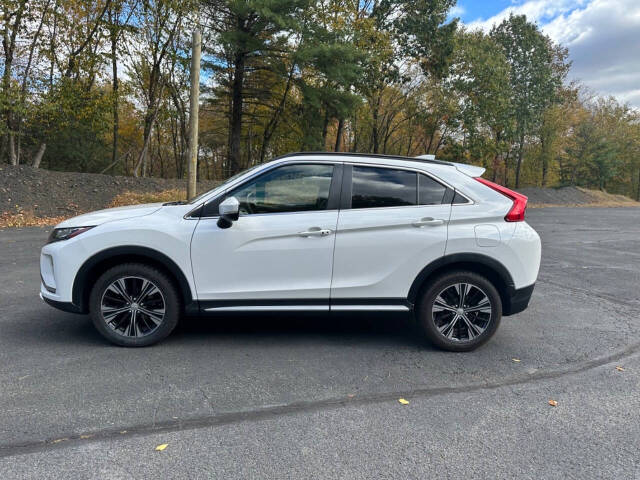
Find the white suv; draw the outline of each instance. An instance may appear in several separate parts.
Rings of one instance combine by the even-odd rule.
[[[144,205],[103,210],[69,219],[55,227],[41,254],[41,296],[47,303],[66,311],[90,314],[96,328],[111,342],[125,346],[146,346],[159,341],[171,333],[182,314],[206,314],[235,311],[411,311],[427,337],[436,346],[453,351],[469,351],[487,341],[495,332],[503,315],[518,313],[527,307],[538,273],[542,245],[538,235],[524,220],[527,197],[480,178],[485,169],[429,159],[360,154],[301,153],[287,155],[246,171],[189,202]]]

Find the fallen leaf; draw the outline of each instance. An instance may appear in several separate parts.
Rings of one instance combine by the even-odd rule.
[[[517,358],[512,358],[512,361],[517,363],[521,362],[521,360]]]
[[[157,451],[162,451],[167,448],[168,444],[160,444],[162,445],[158,445],[155,449]]]
[[[549,400],[548,402],[550,406],[556,407],[558,404],[558,402],[554,400]]]
[[[625,370],[624,368],[620,366],[616,366],[616,370],[622,372],[626,371]]]
[[[399,398],[401,399],[398,399],[399,403],[401,403],[403,405],[408,405],[410,402],[403,398]]]

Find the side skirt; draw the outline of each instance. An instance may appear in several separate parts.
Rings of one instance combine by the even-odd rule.
[[[282,311],[298,311],[303,312],[320,311],[386,311],[409,312],[413,310],[413,305],[405,299],[376,299],[359,298],[355,299],[335,299],[330,301],[315,299],[285,299],[243,300],[199,300],[200,311],[203,315],[219,312],[259,312]]]

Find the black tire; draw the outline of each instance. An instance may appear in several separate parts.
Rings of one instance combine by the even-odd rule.
[[[486,278],[476,273],[465,271],[454,271],[439,276],[433,280],[424,292],[416,310],[416,321],[429,341],[435,346],[442,349],[456,352],[471,351],[488,341],[495,333],[500,323],[502,315],[502,305],[500,296],[494,285]],[[459,301],[460,297],[469,302],[467,309],[460,310]],[[469,291],[469,297],[465,299],[465,295],[460,295],[460,290]],[[487,307],[485,297],[491,304]],[[464,318],[458,314],[464,312]],[[468,286],[460,288],[460,284]],[[479,305],[472,306],[477,301]],[[440,297],[436,305],[436,298]],[[491,312],[487,316],[487,309]]]
[[[178,291],[172,280],[163,272],[149,265],[137,263],[128,263],[113,267],[101,275],[94,285],[90,295],[89,305],[91,318],[96,329],[107,339],[116,345],[130,347],[142,347],[152,345],[166,338],[174,329],[179,321],[182,307]],[[142,299],[139,305],[135,296],[145,292],[139,292],[145,285],[151,294]],[[118,288],[121,284],[113,283],[124,279],[124,295],[119,294],[122,290]],[[120,313],[111,313],[111,310],[126,310]]]

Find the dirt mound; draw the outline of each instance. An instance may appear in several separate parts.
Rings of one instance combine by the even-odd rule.
[[[167,190],[186,189],[186,180],[169,180],[153,178],[139,178],[71,172],[58,172],[32,168],[28,166],[11,166],[5,165],[0,167],[0,213],[5,212],[14,213],[18,211],[28,211],[39,217],[48,217],[71,216],[77,213],[101,209],[110,205],[115,197],[126,192],[143,193],[162,192]],[[214,187],[217,182],[210,182],[199,183],[198,191],[203,191]]]
[[[527,187],[518,189],[519,192],[525,195],[529,198],[529,205],[533,207],[558,206],[600,206],[604,207],[627,206],[640,206],[640,203],[622,195],[617,195],[597,190],[591,190],[579,187],[567,186],[569,187],[551,188]]]

